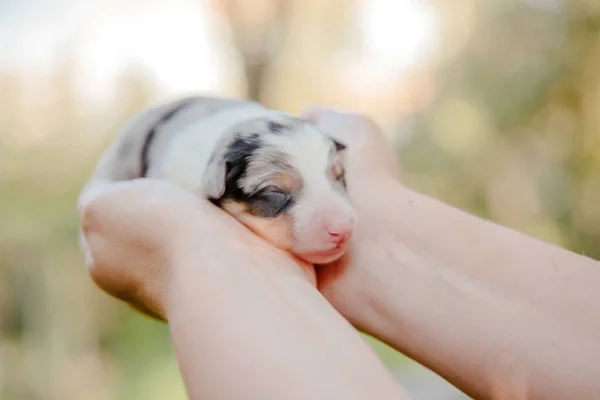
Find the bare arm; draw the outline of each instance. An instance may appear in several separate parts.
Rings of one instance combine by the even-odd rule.
[[[555,399],[576,398],[596,398],[600,390],[600,314],[596,306],[600,303],[600,263],[488,222],[391,183],[389,194],[379,208],[373,208],[368,231],[381,246],[379,256],[368,264],[373,270],[369,284],[370,310],[361,314],[367,318],[358,322],[370,332],[433,369],[467,392],[479,398]]]
[[[307,281],[301,278],[274,273],[267,278],[242,259],[234,268],[235,272],[213,277],[194,268],[196,257],[190,252],[190,259],[182,258],[172,267],[177,271],[168,303],[167,313],[176,355],[191,399],[311,399],[406,399],[401,388],[358,334]]]
[[[314,269],[267,244],[225,213],[191,194],[166,183],[143,180],[130,182],[99,184],[81,197],[82,224],[91,275],[96,283],[109,293],[169,322],[177,359],[191,399],[372,399],[406,399],[402,389],[367,344],[347,321],[339,315],[315,288]]]
[[[321,290],[343,315],[358,327],[384,341],[435,371],[475,398],[506,399],[597,399],[600,392],[600,291],[600,263],[473,216],[403,187],[399,182],[392,147],[383,140],[376,127],[360,116],[316,111],[316,118],[323,128],[349,142],[354,153],[349,153],[348,187],[360,221],[353,243],[352,253],[340,264],[319,269],[319,285]]]

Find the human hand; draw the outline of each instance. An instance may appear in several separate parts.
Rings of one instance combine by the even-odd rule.
[[[349,145],[346,151],[347,155],[347,169],[351,175],[354,185],[348,189],[353,197],[353,201],[360,203],[363,199],[359,191],[369,184],[380,185],[382,181],[386,181],[390,179],[398,181],[400,177],[400,169],[397,157],[392,145],[380,128],[374,122],[364,115],[339,111],[327,108],[313,107],[308,109],[303,113],[302,117],[311,121],[321,130],[336,139],[340,140]],[[369,181],[360,181],[367,178]]]
[[[343,258],[331,264],[316,267],[319,289],[337,309],[357,327],[363,328],[364,314],[369,309],[364,305],[369,303],[370,290],[377,290],[369,284],[377,279],[377,266],[382,257],[389,257],[381,246],[379,238],[386,233],[386,212],[394,209],[389,199],[403,189],[400,183],[400,168],[394,148],[384,135],[380,128],[365,116],[335,111],[330,109],[314,108],[305,112],[304,117],[310,120],[326,133],[348,145],[346,176],[349,197],[358,215],[358,221],[349,250]]]
[[[174,348],[190,398],[284,398],[289,399],[318,398],[405,398],[404,392],[368,345],[317,291],[313,267],[270,245],[220,209],[188,192],[165,182],[144,179],[134,181],[91,184],[80,196],[83,241],[92,278],[105,291],[146,313],[169,322]]]
[[[233,272],[215,268],[225,265],[235,269],[236,261],[252,259],[256,261],[255,266],[275,276],[284,275],[298,277],[315,286],[314,268],[269,245],[240,224],[227,214],[189,192],[164,181],[144,179],[140,180],[117,182],[91,182],[83,191],[79,200],[82,234],[81,242],[92,279],[104,291],[143,312],[158,319],[167,320],[168,292],[172,285],[174,274],[188,272],[176,270],[189,267],[189,263],[176,262],[194,251],[196,274],[207,281],[217,274],[225,274]]]

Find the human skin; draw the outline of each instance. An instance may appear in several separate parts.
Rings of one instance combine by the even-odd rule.
[[[316,280],[319,289],[337,310],[356,327],[382,340],[433,370],[474,398],[505,399],[534,399],[595,398],[600,391],[600,368],[595,361],[600,358],[600,315],[594,307],[600,298],[600,265],[595,261],[473,216],[410,190],[401,184],[397,161],[390,146],[375,125],[362,116],[315,109],[306,114],[324,130],[349,144],[347,175],[349,195],[359,217],[349,254],[340,261],[327,266],[296,265],[302,268],[292,268],[281,259],[263,272],[271,277],[284,270],[295,271],[296,279]],[[163,254],[191,254],[176,243],[189,243],[189,235],[175,235],[173,231],[190,232],[195,225],[192,219],[159,222],[162,211],[132,217],[133,210],[123,211],[118,221],[130,221],[132,233],[142,229],[159,251],[161,262],[146,259],[134,269],[139,276],[120,289],[114,277],[131,275],[124,267],[124,260],[144,260],[139,253],[120,257],[113,246],[102,247],[90,242],[96,256],[91,268],[92,276],[98,284],[110,293],[161,315],[168,303],[164,288],[175,287],[177,266]],[[81,209],[89,230],[107,219],[108,210],[86,206]],[[265,265],[255,249],[266,247],[252,239],[247,249],[258,265]],[[211,250],[206,237],[195,236],[195,249]],[[117,192],[112,208],[122,208],[127,199]],[[229,238],[235,227],[218,223],[209,226],[221,225]],[[120,240],[123,253],[136,246]],[[98,263],[107,253],[113,254],[113,262]],[[156,273],[156,265],[169,272],[166,277]],[[298,301],[311,296],[309,290],[298,295]],[[375,367],[368,379],[374,379],[381,372]],[[151,228],[158,223],[161,233],[153,234]],[[119,233],[106,231],[105,237],[110,238]],[[332,323],[324,314],[322,324]],[[149,190],[146,197],[160,192]],[[164,236],[168,226],[172,233]]]
[[[369,333],[430,368],[473,397],[484,399],[591,399],[600,397],[600,314],[597,309],[600,299],[600,263],[596,261],[473,216],[411,190],[400,184],[397,171],[391,161],[371,166],[375,159],[389,160],[391,156],[380,146],[356,146],[348,158],[349,194],[361,220],[348,256],[336,264],[316,268],[319,288],[333,305],[358,328]],[[312,114],[323,130],[342,136],[353,134],[368,137],[365,141],[382,141],[378,128],[359,116],[316,110]]]
[[[327,301],[316,288],[314,268],[277,249],[249,231],[230,216],[208,202],[200,201],[192,194],[167,183],[147,179],[120,183],[93,182],[80,198],[82,229],[90,272],[95,282],[106,291],[152,316],[168,321],[176,356],[190,399],[299,399],[406,399],[404,391],[361,336]]]

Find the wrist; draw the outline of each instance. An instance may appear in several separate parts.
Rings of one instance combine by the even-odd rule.
[[[402,222],[398,217],[404,213],[406,208],[411,205],[414,200],[414,193],[406,187],[394,176],[387,174],[388,175],[370,176],[360,176],[361,183],[360,187],[356,188],[349,186],[348,190],[353,206],[355,207],[359,217],[359,223],[364,231],[371,236],[380,237],[387,240],[389,234],[396,236],[399,234]]]
[[[401,320],[402,307],[418,302],[423,298],[424,293],[419,293],[419,288],[426,287],[433,277],[428,258],[418,245],[419,240],[412,237],[414,218],[412,209],[419,206],[420,196],[391,176],[376,183],[377,187],[370,193],[377,193],[377,198],[372,198],[359,203],[360,229],[357,235],[356,245],[351,256],[353,268],[360,272],[360,282],[357,286],[359,301],[366,306],[356,307],[358,314],[349,316],[359,328],[377,336],[381,336],[381,332],[388,331]]]
[[[210,205],[199,201],[191,207],[187,207],[183,210],[164,210],[165,213],[176,213],[170,220],[168,230],[164,235],[164,267],[159,276],[154,275],[154,281],[148,284],[154,284],[156,296],[154,302],[161,311],[164,318],[168,321],[174,307],[174,300],[179,292],[186,289],[185,282],[200,282],[202,272],[200,262],[205,259],[205,254],[202,253],[203,245],[206,241],[206,230],[210,220]]]

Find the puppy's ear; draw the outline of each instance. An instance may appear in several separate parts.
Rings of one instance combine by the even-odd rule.
[[[260,133],[264,133],[265,127],[264,120],[260,119],[245,121],[233,126],[226,132],[222,136],[215,147],[213,154],[207,166],[202,182],[202,190],[209,199],[216,200],[220,199],[224,194],[229,180],[239,178],[245,171],[246,165],[249,159],[255,151],[261,147]]]
[[[205,197],[211,200],[217,200],[221,198],[225,192],[226,186],[228,169],[227,156],[227,150],[236,136],[232,133],[228,132],[218,141],[206,168],[201,184],[201,189]]]
[[[226,185],[227,164],[223,153],[216,153],[210,160],[204,175],[202,183],[202,189],[204,193],[209,199],[216,200],[222,197],[225,191]]]
[[[332,140],[335,146],[336,151],[339,152],[343,151],[347,149],[347,145],[337,140],[332,138],[331,140]]]
[[[331,139],[335,145],[335,150],[338,151],[345,151],[348,146],[340,141],[335,139]]]

